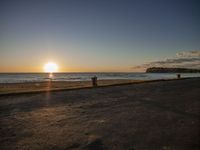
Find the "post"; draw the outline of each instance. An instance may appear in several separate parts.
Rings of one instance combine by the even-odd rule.
[[[181,74],[177,74],[177,78],[180,79],[181,78]]]
[[[97,85],[97,77],[95,76],[90,79],[92,79],[92,83],[93,87],[96,87]]]

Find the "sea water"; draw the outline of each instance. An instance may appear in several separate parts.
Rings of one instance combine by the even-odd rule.
[[[118,79],[122,79],[141,80],[146,80],[165,79],[170,79],[177,78],[177,73],[53,73],[52,77],[51,75],[51,80],[56,81],[86,81],[91,80],[91,77],[96,76],[97,76],[98,80]],[[48,81],[49,79],[49,74],[47,73],[0,73],[0,83],[14,83],[33,82],[37,82]],[[181,77],[200,77],[200,73],[181,73]]]

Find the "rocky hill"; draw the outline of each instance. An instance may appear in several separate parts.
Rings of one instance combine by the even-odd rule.
[[[180,68],[170,68],[156,67],[150,67],[152,68],[147,68],[146,73],[200,73],[200,69],[194,69]]]

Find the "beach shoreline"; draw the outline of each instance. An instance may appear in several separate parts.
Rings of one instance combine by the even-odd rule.
[[[50,81],[37,82],[33,82],[15,83],[0,83],[0,96],[5,95],[12,95],[19,94],[32,93],[49,92],[67,90],[71,90],[87,88],[92,88],[93,86],[91,81],[54,81],[48,80]],[[124,80],[121,79],[117,80],[99,80],[98,83],[98,87],[115,85],[128,84],[132,83],[141,82],[140,80]]]
[[[21,94],[30,94],[46,92],[64,91],[67,90],[75,90],[87,88],[94,88],[94,87],[93,86],[91,81],[54,81],[48,80],[50,81],[34,82],[14,83],[0,83],[0,96],[12,95]],[[98,80],[98,86],[96,87],[95,88],[102,87],[112,86],[116,86],[143,83],[154,82],[165,81],[178,80],[191,79],[189,78],[182,78],[180,79],[174,78],[170,79],[166,79],[146,80],[140,80],[120,79],[116,79],[102,80]],[[192,78],[196,78],[195,77],[192,77]],[[199,78],[200,77],[196,77],[197,78]]]

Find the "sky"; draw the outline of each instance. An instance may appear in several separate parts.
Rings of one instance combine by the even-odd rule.
[[[42,72],[44,65],[48,62],[55,62],[59,67],[59,71],[64,72],[134,72],[143,71],[148,67],[156,66],[175,67],[200,68],[200,0],[0,0],[0,72]]]

